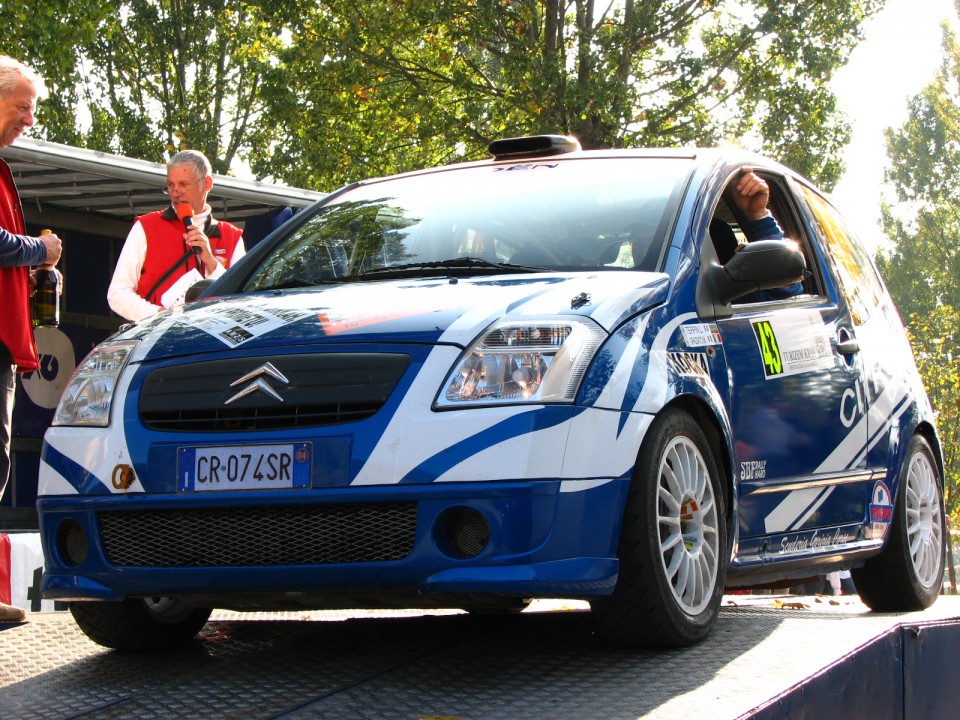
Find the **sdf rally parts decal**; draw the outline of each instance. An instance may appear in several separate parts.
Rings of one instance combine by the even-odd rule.
[[[834,362],[829,335],[826,327],[818,313],[798,313],[751,322],[757,340],[766,379],[771,380],[833,367]]]

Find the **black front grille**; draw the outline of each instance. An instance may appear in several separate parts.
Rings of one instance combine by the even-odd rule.
[[[318,354],[279,355],[221,360],[175,365],[154,370],[146,378],[140,391],[139,412],[144,425],[152,430],[196,432],[234,432],[315,427],[359,421],[374,415],[385,402],[410,363],[410,357],[402,354],[372,353],[324,353]],[[280,380],[268,373],[244,381],[239,380],[268,362],[286,380]],[[268,388],[241,394],[260,379]]]
[[[311,565],[393,561],[406,557],[413,549],[417,520],[417,503],[390,503],[219,509],[111,511],[98,513],[104,552],[113,565],[132,567],[213,567]]]
[[[143,411],[141,415],[145,425],[151,429],[168,431],[203,432],[215,431],[230,432],[315,427],[338,424],[366,419],[378,411],[383,403],[371,404],[337,404],[314,406],[299,404],[277,408],[250,408],[234,410],[214,407],[204,410],[189,410],[158,412]]]

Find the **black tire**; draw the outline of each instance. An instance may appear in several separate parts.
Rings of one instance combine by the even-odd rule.
[[[167,649],[182,645],[190,641],[206,623],[212,611],[210,608],[196,608],[180,601],[168,598],[132,599],[116,602],[99,601],[70,603],[70,611],[81,630],[94,642],[112,649]]]
[[[864,603],[875,612],[901,612],[922,610],[933,604],[941,590],[945,552],[945,522],[943,496],[943,483],[938,464],[928,442],[919,434],[911,439],[900,473],[894,515],[885,547],[880,554],[866,561],[863,567],[851,571],[857,591]]]
[[[618,553],[620,568],[613,596],[590,602],[601,635],[614,644],[629,647],[678,647],[692,644],[706,637],[719,615],[728,559],[725,512],[719,471],[705,435],[694,419],[682,410],[670,409],[654,421],[641,447],[627,499]]]

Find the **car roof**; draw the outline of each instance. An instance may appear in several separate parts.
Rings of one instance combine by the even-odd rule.
[[[558,162],[626,158],[677,159],[688,160],[703,170],[708,171],[718,166],[747,166],[756,167],[794,177],[799,177],[794,171],[767,157],[737,147],[695,147],[691,148],[639,148],[579,149],[524,156],[492,157],[480,160],[468,161],[415,170],[388,176],[374,177],[359,181],[356,185],[367,185],[394,179],[454,171],[470,168],[550,162]]]

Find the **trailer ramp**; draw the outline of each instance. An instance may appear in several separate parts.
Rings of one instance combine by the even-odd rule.
[[[771,720],[817,718],[926,719],[958,717],[960,687],[943,669],[953,667],[960,634],[960,597],[943,597],[927,612],[876,615],[854,599],[784,596],[727,596],[718,624],[707,640],[691,648],[658,652],[614,650],[600,642],[581,603],[536,603],[520,615],[492,617],[450,613],[348,611],[256,614],[217,611],[197,640],[181,650],[158,653],[108,651],[86,639],[65,612],[37,613],[24,625],[0,625],[0,706],[4,719],[101,718],[369,718],[487,720],[551,719]]]

